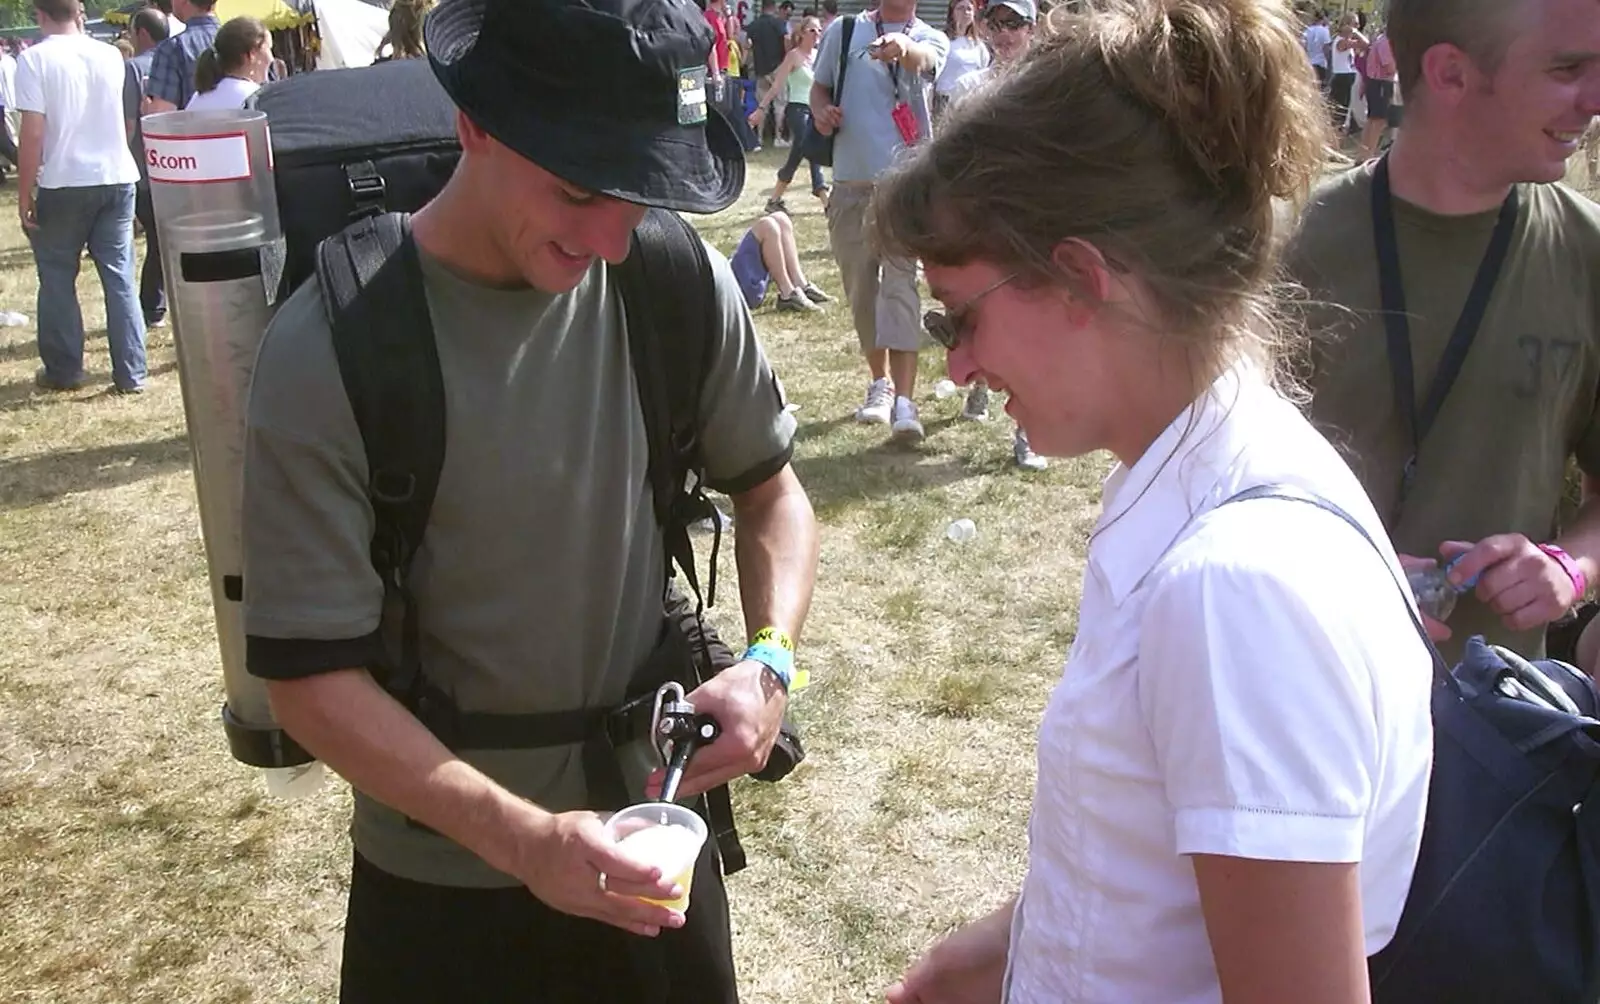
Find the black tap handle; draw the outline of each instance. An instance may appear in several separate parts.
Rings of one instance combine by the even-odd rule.
[[[672,753],[664,776],[660,800],[667,802],[673,801],[692,757],[700,747],[713,741],[720,735],[720,725],[709,715],[673,716],[671,731]],[[663,716],[663,725],[667,725],[668,719]]]

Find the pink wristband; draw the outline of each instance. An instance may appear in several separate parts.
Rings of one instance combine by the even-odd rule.
[[[1562,567],[1570,579],[1575,590],[1575,603],[1582,601],[1587,593],[1587,581],[1585,575],[1571,555],[1559,546],[1552,544],[1538,544],[1538,548],[1549,557]]]

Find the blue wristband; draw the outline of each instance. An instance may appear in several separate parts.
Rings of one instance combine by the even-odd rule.
[[[786,691],[791,693],[803,688],[806,682],[802,673],[798,687],[796,684],[795,658],[792,652],[778,645],[767,642],[760,642],[746,649],[742,659],[748,661],[756,661],[768,667],[783,685]]]

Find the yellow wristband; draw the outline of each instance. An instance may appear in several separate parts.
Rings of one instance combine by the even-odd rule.
[[[750,645],[754,646],[766,643],[775,645],[791,653],[795,651],[794,643],[791,637],[782,630],[769,626],[761,629],[753,636]]]

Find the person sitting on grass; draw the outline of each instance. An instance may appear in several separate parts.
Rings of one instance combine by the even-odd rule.
[[[754,310],[764,301],[770,283],[776,281],[779,294],[776,306],[779,311],[813,312],[833,298],[806,279],[801,269],[791,220],[786,213],[780,211],[761,216],[744,236],[730,259],[730,265],[750,309]]]

